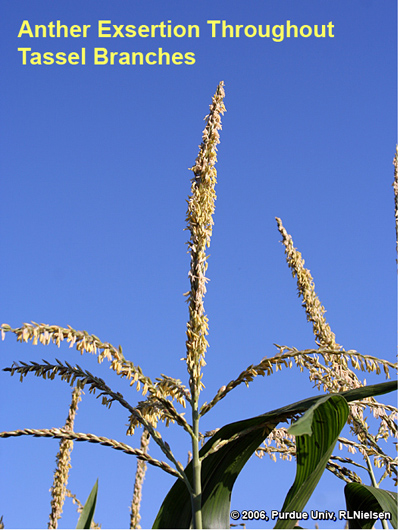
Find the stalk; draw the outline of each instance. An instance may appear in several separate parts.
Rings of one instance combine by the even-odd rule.
[[[193,467],[193,485],[192,504],[193,524],[193,528],[200,529],[202,528],[202,513],[201,509],[202,505],[202,496],[201,473],[201,463],[199,455],[199,424],[198,401],[193,404],[192,414],[194,437],[192,437]]]
[[[367,463],[369,475],[370,477],[372,486],[379,489],[379,485],[376,481],[376,480],[370,460],[368,454],[365,458]],[[381,522],[383,530],[384,529],[390,529],[386,520],[382,520]]]

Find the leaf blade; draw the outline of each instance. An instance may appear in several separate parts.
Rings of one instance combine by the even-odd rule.
[[[279,423],[296,414],[305,412],[325,396],[321,395],[306,399],[255,417],[225,425],[204,445],[200,452],[202,460],[202,502],[203,524],[204,528],[229,528],[230,500],[233,486],[241,470],[258,446]],[[190,498],[187,488],[179,478],[167,494],[154,522],[153,528],[189,528],[192,520]],[[397,380],[358,388],[336,394],[341,396],[348,402],[391,392],[397,389]],[[191,462],[184,470],[191,483],[192,475]]]
[[[345,425],[349,412],[349,408],[345,399],[337,394],[322,398],[317,404],[311,407],[297,423],[300,427],[293,425],[292,433],[297,431],[296,440],[296,456],[297,466],[295,480],[285,499],[281,512],[301,512],[311,496],[325,469],[341,431]],[[286,520],[279,520],[274,527],[278,529],[295,527],[296,521],[288,519]]]
[[[398,522],[397,493],[366,485],[355,483],[350,483],[345,486],[344,491],[346,500],[347,512],[353,515],[355,511],[370,512],[387,512],[391,514],[390,522],[393,528],[398,528]],[[370,529],[378,521],[372,518],[364,519],[357,519],[350,519],[351,528],[358,529]]]
[[[76,527],[76,529],[90,529],[93,519],[96,506],[98,489],[98,479],[97,479],[86,501]]]

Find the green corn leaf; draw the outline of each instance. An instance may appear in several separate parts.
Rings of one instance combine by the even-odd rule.
[[[371,486],[367,486],[357,483],[349,483],[344,488],[347,510],[349,516],[348,520],[350,528],[357,529],[369,529],[380,520],[372,517],[364,519],[359,518],[355,512],[362,512],[364,516],[373,512],[377,514],[385,512],[390,514],[390,523],[393,528],[398,528],[398,497],[397,493],[384,490]]]
[[[230,528],[230,504],[232,489],[238,475],[248,460],[263,441],[278,424],[295,414],[304,413],[319,402],[333,396],[341,396],[348,402],[391,392],[397,389],[397,381],[392,381],[379,384],[362,387],[332,395],[312,397],[253,418],[233,423],[223,426],[204,446],[199,453],[202,460],[202,515],[204,528]],[[153,528],[187,528],[191,526],[192,517],[190,495],[183,481],[178,479],[167,494],[154,522]],[[192,467],[190,462],[185,470],[190,483],[192,480]],[[339,399],[339,407],[342,408],[342,403]]]
[[[315,405],[314,405],[307,410],[301,418],[291,425],[288,429],[288,433],[295,436],[306,435],[312,436],[313,432],[313,425],[314,413],[321,403],[319,402]]]
[[[295,480],[287,495],[281,512],[301,512],[312,494],[324,471],[341,431],[345,425],[349,412],[347,401],[340,395],[331,394],[321,399],[305,413],[303,417],[290,427],[289,432],[296,436],[296,460],[297,468]],[[290,519],[279,520],[274,528],[293,528],[297,521]]]
[[[76,529],[90,529],[93,521],[94,514],[96,505],[98,488],[98,479],[97,479],[93,488],[87,499],[82,512],[80,516],[77,524]]]

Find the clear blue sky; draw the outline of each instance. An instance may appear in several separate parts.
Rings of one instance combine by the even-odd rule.
[[[182,294],[188,290],[185,217],[191,173],[212,95],[219,81],[225,80],[227,113],[224,117],[219,150],[216,214],[208,271],[209,282],[205,305],[211,325],[202,399],[209,401],[220,387],[236,377],[248,365],[276,352],[273,342],[306,349],[314,346],[314,337],[296,293],[296,283],[287,267],[274,216],[279,216],[304,257],[338,342],[350,349],[396,361],[396,267],[392,160],[396,144],[396,36],[397,4],[395,0],[303,0],[167,2],[4,0],[1,9],[1,220],[1,321],[16,327],[30,320],[85,330],[123,348],[125,356],[155,379],[161,372],[188,382],[184,358],[187,308]],[[47,528],[52,480],[59,441],[24,437],[0,441],[1,470],[0,507],[7,528]],[[96,519],[105,528],[127,528],[136,458],[103,447],[75,443],[69,487],[84,501],[96,479],[100,478]],[[72,392],[66,383],[27,377],[22,384],[8,373],[0,372],[1,401],[0,430],[63,426]],[[295,369],[258,380],[233,392],[203,419],[202,432],[271,410],[317,393],[304,374]],[[294,478],[295,464],[253,457],[241,475],[233,492],[232,509],[279,509]],[[16,361],[65,360],[96,373],[134,405],[140,397],[102,363],[66,347],[21,345],[10,335],[0,344],[2,369]],[[213,38],[207,19],[245,25],[334,25],[332,37],[286,38],[280,43],[268,38]],[[109,411],[87,391],[80,406],[74,430],[107,436],[138,446],[140,433],[126,438],[127,414],[116,402]],[[195,24],[200,27],[200,38],[97,38],[97,20],[111,20],[114,25]],[[193,65],[93,65],[93,50],[96,46],[117,52],[192,52],[196,58]],[[174,479],[150,467],[143,489],[142,527],[149,527]],[[17,38],[24,19],[36,26],[59,20],[67,26],[91,24],[87,38]],[[37,52],[74,52],[86,47],[86,65],[23,65],[18,47],[30,47]],[[344,509],[343,484],[328,474],[308,504],[308,509]],[[186,462],[189,440],[176,426],[162,432],[178,458]],[[59,528],[76,527],[77,514],[68,499]],[[161,456],[151,443],[151,455]],[[384,378],[367,377],[370,384]]]

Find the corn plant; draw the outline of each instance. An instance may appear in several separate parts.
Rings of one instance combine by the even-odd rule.
[[[147,463],[177,478],[154,520],[154,528],[228,528],[230,521],[230,498],[236,479],[251,455],[290,458],[296,457],[297,472],[294,482],[283,501],[282,512],[301,512],[326,469],[346,483],[345,493],[348,509],[368,505],[391,513],[393,527],[397,526],[397,510],[394,493],[378,488],[387,476],[397,482],[397,460],[383,452],[380,441],[396,435],[396,408],[377,401],[375,397],[396,390],[397,382],[391,381],[365,386],[352,369],[388,375],[397,367],[394,363],[344,348],[336,342],[336,338],[324,316],[325,310],[317,296],[312,277],[280,218],[276,218],[288,265],[297,281],[298,292],[308,319],[313,325],[316,347],[304,350],[278,345],[275,353],[244,369],[238,376],[221,387],[209,403],[201,402],[202,381],[207,347],[208,321],[204,306],[206,290],[207,250],[211,241],[215,200],[217,148],[224,106],[224,85],[221,81],[212,100],[198,155],[192,170],[191,194],[188,200],[187,215],[190,290],[186,293],[189,312],[186,346],[187,386],[178,379],[162,374],[155,381],[145,375],[140,367],[125,357],[121,348],[101,340],[95,335],[68,327],[33,323],[14,328],[4,323],[1,327],[3,338],[8,333],[14,334],[18,341],[45,344],[66,342],[81,353],[97,354],[99,362],[107,360],[113,370],[145,397],[135,405],[119,392],[115,392],[101,379],[78,365],[73,366],[67,362],[15,363],[4,369],[12,375],[18,374],[21,380],[29,374],[53,380],[58,377],[75,387],[67,422],[63,428],[41,429],[24,429],[0,433],[1,438],[28,435],[61,439],[52,493],[52,506],[49,528],[57,528],[65,496],[75,497],[66,487],[70,465],[70,454],[74,440],[100,444],[137,457],[138,463],[131,512],[131,528],[139,527],[141,490]],[[323,393],[260,415],[223,426],[203,435],[200,429],[201,419],[234,389],[242,384],[249,386],[254,379],[293,366],[308,372],[310,381]],[[73,431],[74,417],[84,387],[101,397],[103,405],[109,407],[115,401],[129,413],[128,435],[133,435],[136,429],[143,428],[140,448],[90,433],[81,433]],[[157,429],[160,422],[168,425],[174,423],[186,432],[190,442],[190,457],[186,467],[178,461],[173,450]],[[333,454],[337,442],[363,457],[363,466],[353,459]],[[166,461],[153,458],[148,452],[150,439],[161,449]],[[367,411],[371,411],[380,424],[375,435],[366,420]],[[297,522],[292,519],[277,521],[275,528],[293,528]],[[367,473],[371,484],[364,484],[356,470],[363,468]],[[88,500],[89,523],[81,523],[91,525],[93,506]],[[395,196],[397,202],[397,156],[395,162]],[[349,436],[345,437],[341,431],[349,423]],[[189,421],[182,413],[187,406],[190,411]],[[374,520],[367,520],[367,527],[372,527]],[[283,423],[292,423],[288,428],[279,425]],[[382,473],[377,478],[375,468]]]

